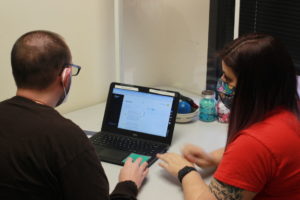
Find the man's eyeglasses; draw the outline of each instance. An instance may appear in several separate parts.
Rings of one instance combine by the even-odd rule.
[[[72,76],[77,76],[79,73],[81,69],[81,67],[77,65],[73,64],[67,64],[63,67],[65,68],[68,67],[72,67]]]

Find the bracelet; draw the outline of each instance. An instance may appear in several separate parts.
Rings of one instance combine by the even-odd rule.
[[[178,179],[180,182],[181,184],[182,182],[182,180],[186,174],[187,175],[189,172],[193,171],[197,171],[194,167],[186,166],[184,167],[180,170],[178,172]]]

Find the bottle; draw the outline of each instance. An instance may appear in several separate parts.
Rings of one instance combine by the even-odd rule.
[[[219,97],[219,101],[218,99],[216,107],[217,109],[218,121],[222,123],[228,123],[229,121],[230,109],[228,109],[220,99]]]
[[[203,90],[201,94],[202,98],[200,101],[199,105],[200,105],[199,119],[202,121],[209,122],[215,121],[216,119],[216,107],[215,92],[211,90]]]

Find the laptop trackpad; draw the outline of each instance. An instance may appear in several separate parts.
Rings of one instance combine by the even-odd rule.
[[[108,149],[104,148],[100,150],[99,148],[98,152],[100,156],[100,159],[104,161],[109,161],[121,163],[130,153],[125,151],[118,150],[112,149]]]

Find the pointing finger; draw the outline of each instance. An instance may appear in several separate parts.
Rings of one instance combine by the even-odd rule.
[[[168,166],[167,163],[161,162],[159,163],[158,163],[160,167],[165,168],[163,169],[167,169]]]

